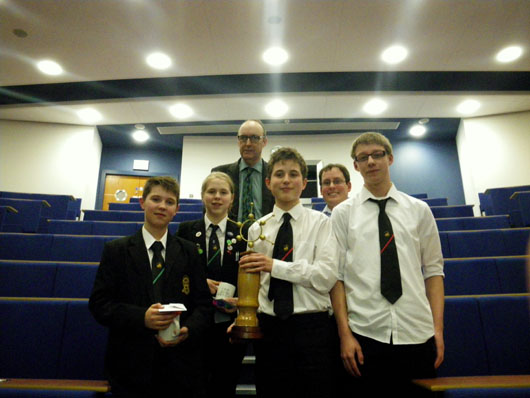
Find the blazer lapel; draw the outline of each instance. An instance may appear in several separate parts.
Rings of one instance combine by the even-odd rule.
[[[132,263],[142,280],[151,301],[153,301],[154,297],[152,285],[152,275],[149,260],[149,258],[142,234],[141,228],[137,233],[130,238],[129,245],[129,253],[132,259]]]

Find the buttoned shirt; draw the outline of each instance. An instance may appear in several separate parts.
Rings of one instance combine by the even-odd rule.
[[[218,223],[218,228],[216,232],[218,243],[219,241],[220,255],[221,265],[223,260],[225,238],[227,223],[227,217],[226,217]],[[205,227],[206,253],[206,257],[209,258],[209,241],[212,231],[209,225],[213,224],[209,219],[205,213],[204,217]]]
[[[333,233],[329,217],[320,212],[304,207],[299,203],[288,211],[292,217],[291,222],[293,233],[293,261],[289,262],[273,259],[272,273],[262,272],[259,296],[259,312],[274,316],[273,304],[268,298],[268,294],[271,275],[276,278],[288,281],[293,284],[293,294],[294,314],[322,312],[331,312],[331,304],[329,292],[336,282],[338,276],[337,245]],[[253,247],[248,249],[272,257],[274,240],[282,223],[284,211],[274,205],[273,212],[258,220],[267,222],[262,226],[255,222],[249,229],[249,240],[253,241],[261,235],[265,236],[266,240],[256,240]]]
[[[323,213],[329,217],[330,216],[331,216],[332,211],[328,206],[327,204],[322,211],[322,213]]]
[[[256,219],[261,217],[263,214],[261,213],[262,205],[262,187],[263,179],[262,175],[263,171],[263,163],[261,159],[253,166],[248,166],[242,158],[239,164],[239,203],[242,204],[244,182],[249,170],[245,170],[252,167],[253,171],[250,177],[252,189],[252,194],[254,206],[252,211]],[[240,204],[238,212],[238,221],[246,221],[241,219],[242,217],[242,207]]]
[[[145,227],[146,226],[142,226],[142,234],[146,248],[149,258],[149,264],[151,265],[154,254],[153,250],[151,248],[152,244],[158,240],[154,238]],[[159,241],[162,243],[163,247],[161,254],[164,260],[165,260],[167,237],[168,234],[166,229],[166,232]]]
[[[339,267],[339,279],[344,282],[349,326],[353,332],[388,344],[392,338],[393,344],[422,344],[435,334],[432,313],[426,294],[425,279],[435,276],[443,276],[443,260],[438,230],[431,210],[425,202],[399,192],[393,184],[387,196],[386,212],[392,224],[398,254],[403,294],[393,305],[382,296],[380,290],[380,275],[381,269],[378,224],[379,205],[367,199],[385,199],[374,197],[365,187],[355,196],[346,200],[333,209],[331,218],[335,235],[342,255]]]

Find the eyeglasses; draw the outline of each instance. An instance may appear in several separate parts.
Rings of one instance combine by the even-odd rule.
[[[386,154],[386,152],[384,151],[375,151],[370,154],[363,154],[355,157],[355,161],[362,163],[367,161],[369,157],[372,157],[373,160],[377,160],[383,158]]]
[[[333,183],[334,186],[340,185],[345,183],[345,180],[337,178],[338,179],[329,180],[325,180],[322,182],[322,186],[329,187]]]
[[[239,142],[242,143],[246,143],[248,139],[249,140],[254,144],[259,142],[263,137],[264,136],[250,135],[238,135],[237,137]]]

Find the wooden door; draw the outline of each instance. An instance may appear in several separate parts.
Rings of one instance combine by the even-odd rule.
[[[109,203],[129,203],[129,198],[137,196],[142,196],[143,188],[146,182],[150,177],[115,175],[106,175],[105,184],[103,206],[103,210],[108,210]],[[122,193],[126,200],[118,200],[116,197],[116,193],[120,191],[125,191],[127,197]]]

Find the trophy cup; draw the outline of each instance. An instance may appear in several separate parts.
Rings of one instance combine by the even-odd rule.
[[[238,314],[231,332],[232,339],[236,341],[242,341],[262,338],[263,335],[259,327],[257,315],[257,311],[259,304],[258,297],[260,286],[260,273],[252,273],[239,269],[237,286],[238,288]],[[252,213],[253,203],[250,203],[251,207],[251,212],[243,223],[228,220],[237,224],[240,229],[240,234],[235,238],[239,241],[244,240],[251,250],[256,241],[266,239],[262,232],[263,228],[267,220],[259,221],[260,231],[259,235],[254,241],[244,237],[243,231],[244,227],[247,223],[252,224],[256,222],[254,214]],[[245,255],[253,251],[249,250],[241,255]]]

